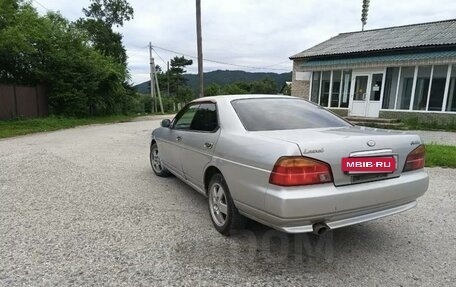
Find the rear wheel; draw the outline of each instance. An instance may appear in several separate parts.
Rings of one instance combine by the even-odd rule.
[[[171,173],[163,166],[158,149],[157,143],[153,142],[155,143],[151,143],[150,152],[150,161],[152,169],[157,176],[166,177],[171,175]]]
[[[229,235],[232,230],[244,228],[245,223],[245,219],[239,212],[235,206],[225,180],[221,174],[215,174],[212,178],[209,184],[208,191],[209,210],[214,227],[223,235]]]

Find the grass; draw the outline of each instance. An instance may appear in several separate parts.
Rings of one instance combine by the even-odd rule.
[[[456,132],[456,120],[444,124],[434,121],[424,122],[419,120],[415,118],[411,118],[407,119],[403,119],[397,124],[378,124],[374,122],[370,123],[363,123],[363,126],[367,126],[369,127],[385,129],[404,130],[418,130],[439,131],[443,131]]]
[[[424,122],[419,120],[415,118],[408,118],[410,119],[405,119],[401,121],[401,128],[405,129],[414,130],[433,130],[452,131],[456,131],[456,120],[454,120],[448,123],[444,124],[434,121]]]
[[[445,167],[456,168],[456,146],[452,146],[435,144],[426,144],[426,154],[425,165],[428,167],[437,167],[435,166]]]
[[[109,123],[126,122],[138,116],[136,115],[112,115],[110,116],[106,116],[82,118],[71,118],[50,116],[45,118],[25,119],[20,119],[0,121],[0,138],[4,138],[9,137],[39,132],[52,131],[85,125]]]

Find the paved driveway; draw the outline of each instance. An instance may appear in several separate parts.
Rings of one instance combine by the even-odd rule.
[[[175,178],[164,179],[153,176],[149,166],[148,157],[150,130],[158,125],[159,121],[140,121],[128,123],[84,127],[49,133],[0,140],[0,286],[120,285],[125,286],[196,285],[219,286],[233,285],[348,286],[451,286],[456,282],[456,203],[455,184],[456,170],[436,168],[427,170],[431,177],[431,188],[420,200],[418,208],[396,216],[333,231],[318,239],[312,236],[288,236],[252,222],[245,231],[228,238],[217,233],[211,225],[205,199]]]

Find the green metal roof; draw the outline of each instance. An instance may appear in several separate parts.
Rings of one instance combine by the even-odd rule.
[[[346,58],[323,60],[310,60],[303,63],[301,67],[304,68],[327,67],[328,66],[350,66],[362,64],[370,64],[394,62],[421,61],[419,60],[434,60],[452,58],[456,58],[456,49],[451,51],[442,51],[422,53],[399,54],[391,55],[386,55],[372,56],[362,57]]]

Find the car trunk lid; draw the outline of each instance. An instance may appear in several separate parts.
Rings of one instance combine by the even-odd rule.
[[[255,132],[261,135],[294,143],[298,145],[302,155],[308,157],[320,160],[328,163],[331,167],[335,186],[345,185],[391,178],[400,176],[408,154],[422,142],[419,136],[396,131],[382,130],[364,127],[343,127],[341,128],[328,128],[310,129],[267,131]],[[347,157],[369,157],[372,156],[380,156],[395,157],[397,166],[395,171],[391,173],[379,173],[351,174],[342,171],[342,158]]]

